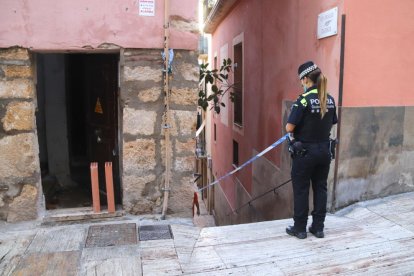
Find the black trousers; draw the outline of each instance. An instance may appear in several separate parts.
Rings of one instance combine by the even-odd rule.
[[[327,193],[327,180],[331,160],[329,148],[329,143],[313,143],[309,144],[304,144],[304,148],[308,151],[304,156],[294,156],[293,159],[291,174],[294,198],[294,227],[299,231],[306,231],[307,220],[309,211],[309,195],[310,183],[312,183],[313,195],[312,227],[317,231],[323,230],[326,215]]]

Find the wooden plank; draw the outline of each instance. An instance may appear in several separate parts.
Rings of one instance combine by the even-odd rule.
[[[378,214],[385,215],[402,213],[409,212],[414,212],[414,206],[412,203],[412,199],[414,195],[413,193],[408,193],[412,196],[405,194],[397,195],[371,201],[366,202],[363,206],[364,206],[369,210]]]
[[[36,253],[27,255],[23,257],[16,269],[14,271],[12,275],[37,276],[41,275],[44,276],[53,276],[57,275],[64,276],[72,276],[78,275],[78,266],[77,266],[80,255],[80,251],[69,251],[65,252],[43,253]]]
[[[87,231],[87,229],[83,226],[78,225],[73,227],[61,227],[49,229],[43,229],[39,231],[31,244],[28,249],[28,253],[36,253],[34,252],[43,253],[50,252],[73,251],[80,250],[83,246],[83,245]]]
[[[285,274],[274,261],[270,263],[266,263],[258,265],[246,266],[246,269],[249,275],[256,276],[256,275],[265,276],[285,276]]]
[[[96,261],[91,261],[84,264],[81,275],[90,276],[112,275],[127,276],[142,275],[141,261],[139,257],[123,257],[121,258],[115,258],[107,259]]]
[[[141,248],[141,257],[143,261],[146,260],[151,260],[170,259],[177,259],[177,256],[176,251],[174,247],[153,247],[151,248]]]
[[[216,227],[206,228],[201,231],[199,240],[197,242],[196,246],[211,246],[235,243],[243,243],[251,241],[257,241],[261,239],[265,240],[275,238],[286,236],[285,228],[293,223],[291,220],[279,220],[280,221],[254,223],[239,225],[235,225],[231,227]],[[326,232],[340,228],[344,226],[350,225],[350,219],[330,216],[328,216],[326,222]]]
[[[92,194],[93,206],[93,210],[95,213],[99,213],[100,211],[100,205],[99,186],[99,182],[98,167],[98,163],[96,162],[92,162],[90,165],[91,182]]]
[[[170,276],[175,275],[182,275],[183,273],[179,262],[178,259],[161,259],[159,260],[142,260],[142,269],[143,275],[166,275]]]
[[[190,263],[192,254],[193,252],[193,247],[178,247],[180,248],[176,248],[176,253],[179,261],[182,266],[185,266]]]
[[[173,239],[168,239],[166,240],[154,240],[144,241],[140,242],[140,250],[142,266],[143,275],[181,275],[182,273],[181,266],[175,249]]]
[[[403,213],[398,213],[390,214],[386,215],[387,219],[391,220],[392,221],[409,231],[414,232],[414,218],[413,214],[414,212],[407,212]]]
[[[405,263],[410,262],[414,265],[413,261],[412,250],[406,250],[413,247],[414,242],[411,238],[410,240],[405,240],[404,244],[396,241],[390,242],[371,244],[364,246],[354,248],[331,251],[319,251],[304,258],[296,258],[292,256],[288,259],[280,260],[276,262],[287,275],[298,275],[302,274],[313,275],[329,275],[355,272],[358,271],[371,272],[365,275],[385,275],[383,270],[390,266],[394,266],[395,263],[401,262]]]
[[[178,259],[183,266],[189,263],[192,255],[193,249],[198,239],[201,230],[197,227],[181,225],[171,225],[174,237],[174,244],[176,252]]]
[[[220,269],[219,270],[211,271],[196,272],[196,273],[185,274],[185,275],[192,276],[220,276],[239,275],[253,275],[249,273],[248,272],[245,266],[240,268]]]
[[[149,248],[174,248],[174,243],[173,239],[165,239],[163,240],[155,240],[141,241],[139,242],[140,246],[140,248],[144,249]]]
[[[35,236],[35,233],[31,232],[31,231],[27,233],[18,231],[20,232],[14,233],[2,233],[0,236],[0,275],[8,275],[15,269],[21,258],[25,252]]]
[[[190,261],[186,264],[182,264],[182,266],[184,273],[196,273],[214,271],[225,269],[227,268],[223,261],[222,261],[220,257],[215,250],[214,247],[209,246],[207,247],[195,247],[190,257]]]
[[[213,247],[227,267],[236,267],[248,265],[254,265],[292,258],[306,259],[308,256],[320,251],[327,251],[329,252],[345,248],[355,248],[371,244],[386,242],[387,240],[383,238],[375,236],[371,233],[359,228],[353,228],[346,231],[342,230],[331,234],[329,238],[321,239],[310,237],[305,240],[300,240],[286,235],[282,237],[266,240],[260,240],[256,242],[227,244]],[[236,255],[235,252],[243,252]]]
[[[43,225],[53,224],[57,222],[81,221],[97,219],[113,218],[118,217],[125,215],[125,211],[121,210],[115,211],[114,213],[110,213],[104,210],[99,213],[94,212],[91,207],[83,207],[81,208],[77,208],[59,209],[48,211],[46,215],[43,220]]]
[[[174,238],[173,242],[175,247],[194,247],[195,244],[199,237],[201,231],[202,230],[196,227],[181,225],[171,225],[172,233],[173,231]]]
[[[115,201],[114,196],[113,177],[113,173],[112,162],[105,162],[105,180],[106,184],[107,200],[108,212],[110,213],[114,213],[115,211]]]
[[[90,248],[84,248],[82,252],[81,263],[85,263],[93,261],[99,261],[109,259],[113,259],[121,257],[141,257],[140,251],[141,251],[138,245],[127,245],[123,246],[100,247]]]

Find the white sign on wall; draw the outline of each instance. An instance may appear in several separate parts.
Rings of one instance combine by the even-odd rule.
[[[155,16],[155,0],[139,0],[139,4],[138,2],[139,8],[139,15],[142,16]]]
[[[317,38],[319,39],[335,35],[337,35],[338,9],[339,8],[335,7],[318,15],[318,21]]]

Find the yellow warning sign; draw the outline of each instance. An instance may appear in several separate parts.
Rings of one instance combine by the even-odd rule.
[[[98,97],[97,100],[95,107],[95,113],[98,113],[103,114],[103,110],[101,105],[100,100]]]

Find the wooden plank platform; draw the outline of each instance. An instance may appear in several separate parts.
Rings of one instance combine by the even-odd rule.
[[[291,219],[229,226],[200,228],[189,225],[187,220],[173,218],[169,221],[145,220],[139,217],[95,223],[70,224],[65,226],[44,226],[38,225],[28,229],[17,228],[13,230],[12,224],[2,228],[0,232],[0,275],[171,275],[329,275],[414,275],[414,192],[356,204],[326,217],[325,238],[319,239],[309,234],[307,239],[300,240],[285,233],[285,227],[293,223]],[[104,247],[85,247],[89,226],[126,223],[138,226],[153,224],[170,224],[174,239],[138,241],[134,244],[123,245],[117,244]]]

